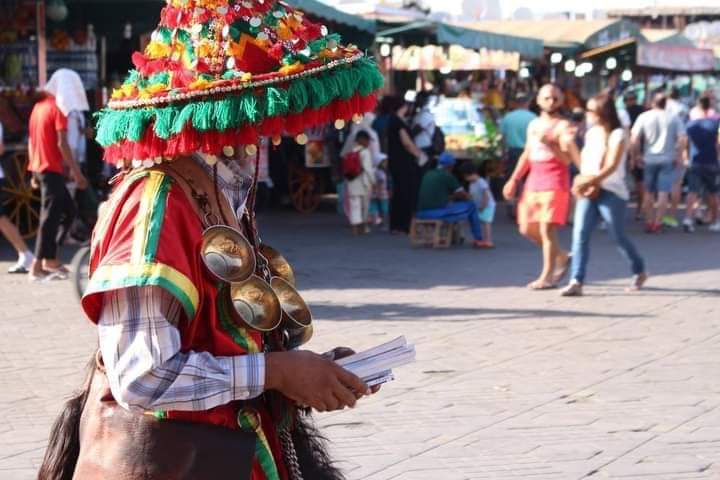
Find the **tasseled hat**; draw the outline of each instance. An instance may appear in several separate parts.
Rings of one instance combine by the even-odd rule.
[[[270,0],[169,0],[162,11],[160,24],[143,53],[136,52],[132,59],[135,66],[121,87],[114,91],[108,106],[98,114],[97,140],[105,149],[105,159],[120,166],[147,167],[178,156],[196,152],[218,155],[238,145],[256,146],[260,136],[272,138],[276,144],[282,134],[296,136],[302,144],[305,129],[333,122],[339,126],[374,109],[377,91],[383,86],[383,79],[374,62],[353,46],[342,46],[338,35],[329,33],[326,27],[309,21],[301,12],[280,1]]]

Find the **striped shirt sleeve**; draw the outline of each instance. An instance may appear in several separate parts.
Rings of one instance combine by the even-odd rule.
[[[149,286],[120,289],[103,293],[103,306],[99,321],[99,341],[112,393],[120,405],[128,409],[148,411],[152,410],[203,411],[237,400],[249,399],[259,396],[264,391],[265,363],[264,354],[251,354],[233,357],[217,357],[205,352],[181,352],[180,332],[176,326],[181,318],[182,306],[178,300],[161,287]]]

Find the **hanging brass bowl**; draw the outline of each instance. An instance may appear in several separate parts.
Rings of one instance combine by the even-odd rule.
[[[283,313],[282,324],[282,328],[285,329],[288,349],[296,348],[308,342],[313,335],[312,316],[310,309],[295,288],[282,278],[274,276],[271,280],[271,285],[279,300]]]
[[[223,225],[217,225],[209,228],[203,233],[203,240],[201,248],[201,257],[207,269],[218,279],[230,283],[242,282],[248,279],[255,272],[256,260],[252,246],[239,230]]]
[[[272,276],[281,278],[294,287],[296,286],[296,280],[294,272],[291,266],[284,256],[272,247],[266,244],[262,244],[260,247],[260,254],[267,259],[269,268]]]
[[[250,327],[258,331],[267,332],[271,331],[278,327],[283,317],[283,313],[279,299],[272,287],[260,277],[254,275],[240,283],[232,283],[230,289],[231,302],[237,315]]]
[[[291,350],[299,347],[309,342],[313,336],[314,330],[313,325],[312,324],[301,328],[291,328],[284,331],[286,349]]]

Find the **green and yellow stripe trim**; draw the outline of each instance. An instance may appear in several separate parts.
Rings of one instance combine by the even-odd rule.
[[[105,265],[98,268],[92,276],[86,294],[87,295],[131,287],[158,286],[163,288],[180,301],[189,319],[193,319],[197,311],[199,303],[199,294],[197,289],[190,279],[180,272],[167,265],[159,263],[144,263],[141,264]]]
[[[156,255],[171,183],[172,179],[162,172],[149,171],[144,184],[139,209],[135,218],[134,232],[131,259],[131,264],[145,264],[154,262]]]
[[[255,453],[256,459],[260,465],[264,473],[267,480],[280,480],[279,474],[277,468],[269,443],[262,429],[257,427],[256,423],[246,414],[242,412],[238,416],[238,423],[241,428],[248,431],[255,431],[257,435]]]

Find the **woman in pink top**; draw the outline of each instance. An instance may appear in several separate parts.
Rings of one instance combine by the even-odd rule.
[[[567,132],[570,125],[558,115],[563,102],[562,92],[554,85],[545,85],[538,93],[537,102],[541,109],[541,116],[531,122],[528,129],[527,144],[515,170],[506,185],[503,192],[506,199],[511,200],[517,193],[517,185],[525,177],[525,183],[518,207],[518,220],[520,232],[543,249],[543,270],[538,278],[527,286],[534,290],[542,290],[556,287],[565,275],[569,266],[568,253],[560,247],[556,229],[565,225],[568,217],[570,200],[569,156],[561,150],[559,138]]]

